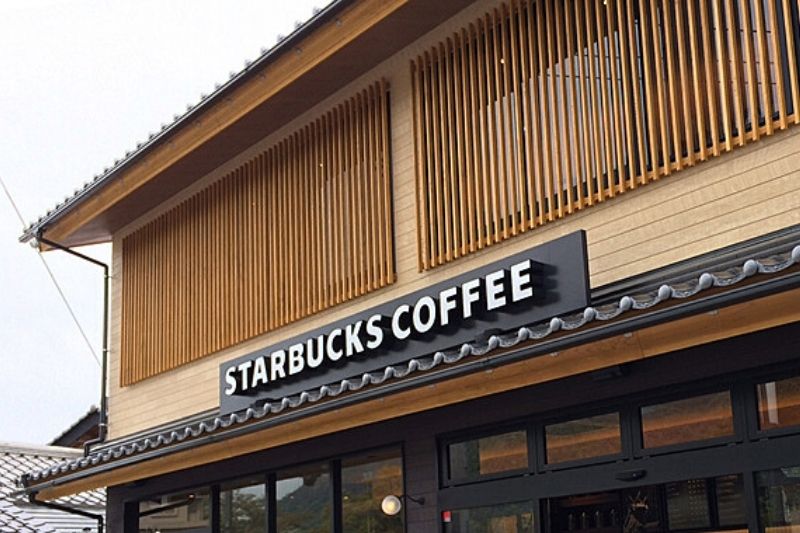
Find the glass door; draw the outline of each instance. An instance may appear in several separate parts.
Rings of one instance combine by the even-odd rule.
[[[727,475],[708,479],[693,479],[634,488],[546,499],[543,504],[543,531],[550,533],[660,533],[685,532],[747,531],[747,521],[743,479],[741,475]]]

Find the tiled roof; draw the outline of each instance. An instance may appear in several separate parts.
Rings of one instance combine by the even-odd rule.
[[[176,429],[168,429],[133,440],[109,446],[87,456],[31,472],[24,480],[26,484],[130,456],[238,426],[319,401],[430,371],[444,365],[452,365],[473,357],[484,356],[497,350],[515,347],[525,342],[542,340],[560,331],[572,331],[587,327],[592,323],[612,321],[632,311],[650,309],[674,300],[688,299],[711,289],[735,286],[757,276],[773,276],[795,265],[800,265],[800,243],[768,256],[746,260],[733,267],[697,274],[681,281],[663,284],[653,289],[634,293],[607,304],[588,307],[579,312],[498,335],[493,335],[484,340],[466,343],[457,348],[410,360],[402,364],[389,366],[381,370],[367,373],[287,397],[224,416],[212,416]]]
[[[81,450],[47,446],[35,446],[20,444],[0,443],[0,533],[58,533],[70,531],[81,531],[84,527],[95,528],[96,522],[88,518],[75,516],[64,512],[39,507],[29,503],[26,497],[18,493],[20,489],[18,481],[23,474],[35,470],[43,470],[65,461],[73,461],[82,455]],[[63,505],[81,508],[88,511],[101,513],[105,505],[105,493],[101,490],[94,490],[59,499],[55,502]]]
[[[35,237],[38,230],[59,217],[94,191],[116,176],[117,172],[130,163],[144,152],[161,141],[179,127],[190,120],[232,87],[240,83],[243,78],[252,71],[259,68],[311,27],[319,20],[344,3],[343,0],[332,0],[322,9],[314,8],[312,16],[304,22],[296,22],[294,30],[287,36],[279,35],[276,44],[270,48],[262,48],[260,56],[253,61],[247,60],[241,70],[230,73],[228,81],[216,84],[214,90],[209,94],[202,94],[198,102],[186,106],[185,112],[174,115],[172,121],[161,125],[160,132],[150,132],[147,139],[136,143],[136,147],[125,152],[124,156],[114,161],[111,166],[104,168],[103,172],[95,175],[92,180],[86,182],[45,214],[29,224],[23,231],[20,240],[24,242]]]

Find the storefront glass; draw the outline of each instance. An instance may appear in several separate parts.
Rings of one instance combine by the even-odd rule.
[[[762,531],[769,533],[800,533],[800,465],[761,472],[756,474],[760,526]]]
[[[220,533],[263,533],[267,524],[265,475],[249,479],[222,485],[220,489],[219,499],[220,507]]]
[[[708,479],[695,479],[643,487],[550,499],[546,504],[546,512],[550,527],[545,529],[553,533],[569,532],[622,533],[663,533],[677,531],[698,531],[711,532],[723,529],[738,531],[747,529],[742,478],[739,474]]]
[[[759,423],[759,430],[769,430],[800,425],[800,376],[792,378],[758,384],[757,388]]]
[[[725,391],[669,402],[641,407],[641,419],[643,443],[643,448],[655,448],[729,436],[734,432],[730,392]]]
[[[343,459],[341,467],[342,519],[343,533],[402,533],[404,529],[402,511],[394,516],[389,516],[381,512],[381,501],[388,495],[403,496],[403,484],[402,459],[400,449],[390,449]]]
[[[319,463],[296,468],[291,470],[279,472],[276,485],[276,506],[278,531],[283,531],[295,533],[325,533],[332,530],[333,520],[332,516],[333,496],[329,463]]]
[[[472,478],[505,472],[526,469],[528,465],[527,432],[523,430],[518,430],[455,443],[448,446],[449,470],[450,478],[455,480]]]
[[[545,426],[546,455],[546,462],[550,464],[587,459],[595,457],[614,455],[621,453],[621,444],[620,421],[618,413],[609,413]]]
[[[445,533],[532,533],[534,529],[532,502],[521,502],[508,504],[462,509],[446,512],[445,519]]]
[[[210,490],[200,490],[169,495],[140,502],[139,507],[139,533],[171,533],[176,532],[211,533],[211,507]]]

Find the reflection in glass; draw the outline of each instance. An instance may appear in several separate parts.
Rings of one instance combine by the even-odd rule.
[[[756,479],[761,530],[769,533],[800,533],[800,466],[794,466],[756,473]]]
[[[610,413],[551,425],[545,427],[546,451],[546,462],[550,464],[618,454],[621,453],[621,439],[619,413]]]
[[[542,510],[549,523],[548,533],[656,533],[686,531],[697,531],[707,533],[724,530],[730,533],[747,533],[746,507],[743,490],[743,479],[741,475],[728,475],[716,478],[696,479],[597,493],[574,495],[546,500]]]
[[[446,524],[446,533],[533,533],[533,514],[531,501],[518,503],[455,510],[450,513],[450,522]]]
[[[716,500],[718,511],[718,524],[722,527],[738,526],[747,522],[746,515],[746,508],[742,475],[729,475],[716,478]]]
[[[276,510],[278,531],[296,533],[325,533],[332,530],[332,494],[331,479],[328,463],[323,463],[304,466],[278,473],[276,487]]]
[[[176,532],[211,533],[211,513],[210,494],[207,489],[174,494],[140,502],[139,507],[139,533],[153,533],[157,532],[166,533]]]
[[[388,516],[381,511],[381,500],[388,495],[402,496],[404,487],[401,454],[398,448],[387,450],[383,450],[342,460],[342,517],[344,533],[400,533],[404,531],[402,511],[394,516]]]
[[[759,419],[759,429],[766,430],[800,425],[800,377],[758,384],[757,388]]]
[[[448,448],[450,479],[462,479],[504,472],[524,469],[528,468],[527,434],[525,430],[520,430],[452,444]]]
[[[264,533],[266,526],[266,489],[264,476],[243,480],[232,483],[220,486],[220,533]]]
[[[641,411],[641,416],[644,448],[654,448],[732,435],[734,431],[730,395],[727,391],[643,407]]]
[[[666,483],[665,488],[669,530],[708,528],[711,524],[711,518],[709,513],[708,496],[706,480],[702,479],[695,479],[680,482]]]

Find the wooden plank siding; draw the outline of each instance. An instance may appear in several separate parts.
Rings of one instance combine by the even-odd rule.
[[[687,168],[800,122],[798,75],[798,5],[786,0],[511,0],[492,8],[411,59],[417,198],[418,270],[431,269]]]
[[[388,82],[374,83],[245,162],[215,182],[123,238],[121,357],[120,382],[123,387],[182,365],[393,283],[395,279],[391,202]]]

